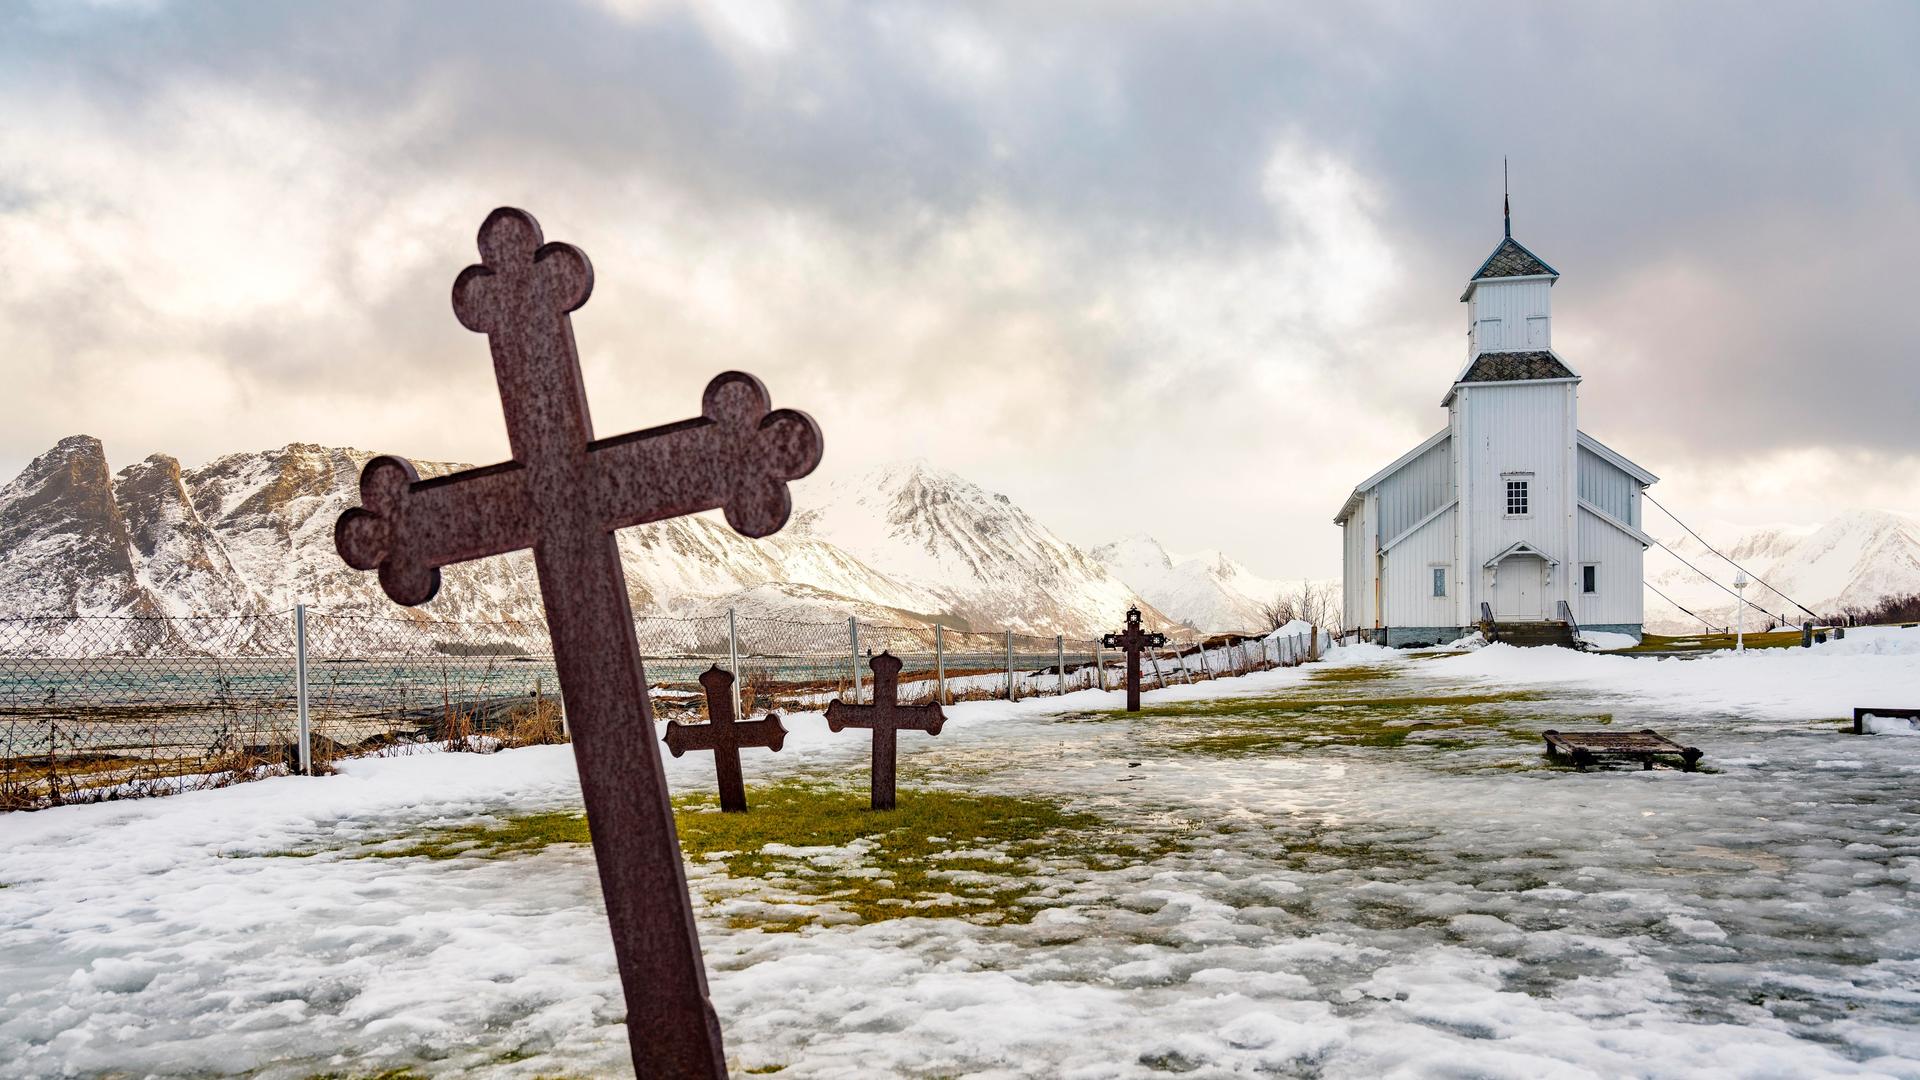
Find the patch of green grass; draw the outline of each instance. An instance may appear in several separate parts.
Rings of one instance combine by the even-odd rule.
[[[1407,747],[1452,751],[1484,746],[1487,735],[1531,743],[1539,737],[1534,732],[1506,726],[1520,717],[1510,706],[1544,699],[1543,693],[1512,691],[1339,698],[1284,696],[1168,704],[1141,713],[1156,722],[1147,737],[1174,752],[1224,757],[1269,756],[1326,746],[1397,749]]]
[[[535,852],[555,844],[582,844],[591,843],[585,816],[569,812],[547,812],[505,818],[497,823],[464,825],[438,829],[408,845],[398,847],[376,848],[356,853],[354,857],[383,859],[408,858],[449,859],[468,855],[485,858],[499,858]],[[288,852],[289,856],[310,855],[315,852]]]
[[[1310,665],[1307,670],[1309,683],[1330,684],[1348,684],[1368,682],[1388,681],[1399,677],[1398,672],[1391,665],[1368,665],[1336,666]]]
[[[684,795],[673,800],[683,857],[694,867],[719,868],[725,877],[694,874],[695,882],[736,926],[792,931],[824,921],[872,921],[913,916],[956,918],[992,923],[1026,923],[1045,904],[1027,901],[1065,872],[1118,868],[1165,854],[1179,846],[1174,834],[1134,835],[1091,813],[1068,810],[1046,798],[975,794],[935,788],[900,790],[895,811],[872,811],[865,790],[789,781],[751,788],[749,813],[721,813],[712,794]],[[354,851],[355,858],[494,859],[526,855],[556,844],[590,843],[585,817],[564,812],[521,815],[490,822],[441,828],[405,844]]]
[[[369,1074],[329,1073],[313,1075],[309,1080],[427,1080],[426,1076],[410,1067],[403,1067]]]
[[[1216,699],[1171,703],[1145,707],[1134,716],[1144,719],[1183,719],[1233,717],[1272,717],[1277,715],[1362,710],[1372,713],[1405,713],[1428,708],[1460,709],[1543,700],[1547,695],[1532,691],[1497,692],[1388,696],[1321,697],[1312,698],[1283,696]]]
[[[871,811],[863,791],[788,781],[750,792],[752,810],[746,814],[721,814],[711,796],[676,799],[682,848],[690,862],[721,865],[730,879],[755,879],[787,895],[774,912],[736,914],[734,923],[781,931],[848,914],[866,922],[913,916],[960,918],[992,923],[1025,923],[1044,905],[1026,902],[1065,870],[1113,869],[1163,854],[1177,846],[1173,839],[1133,836],[1091,813],[1066,810],[1050,799],[927,789],[902,790],[895,811]]]

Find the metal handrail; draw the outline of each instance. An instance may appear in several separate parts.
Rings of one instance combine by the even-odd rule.
[[[1569,627],[1576,650],[1584,650],[1585,644],[1580,635],[1581,633],[1579,625],[1573,614],[1570,604],[1563,599],[1557,602],[1557,612]]]

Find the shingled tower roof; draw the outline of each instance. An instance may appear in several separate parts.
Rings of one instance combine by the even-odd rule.
[[[1490,279],[1541,276],[1557,279],[1559,273],[1510,236],[1506,236],[1473,275],[1467,288],[1461,298],[1464,302],[1471,294],[1475,283]]]

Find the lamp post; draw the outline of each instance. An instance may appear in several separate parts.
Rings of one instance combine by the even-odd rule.
[[[1737,603],[1736,623],[1737,627],[1736,638],[1736,652],[1744,652],[1744,590],[1750,581],[1744,571],[1737,571],[1733,584],[1736,591]]]

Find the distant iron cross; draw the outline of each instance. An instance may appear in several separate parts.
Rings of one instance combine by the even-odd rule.
[[[1163,646],[1166,641],[1164,634],[1143,631],[1141,624],[1142,614],[1136,607],[1127,611],[1125,630],[1119,634],[1109,633],[1102,638],[1105,647],[1125,650],[1127,658],[1126,677],[1127,711],[1140,711],[1141,675],[1140,654],[1144,648]]]
[[[724,812],[744,812],[747,808],[739,750],[743,747],[763,747],[776,752],[782,748],[786,733],[778,714],[770,713],[762,720],[738,721],[735,716],[731,691],[735,679],[733,675],[715,665],[701,675],[699,680],[705,692],[709,722],[704,724],[669,723],[664,741],[676,759],[689,750],[714,752],[721,807]]]
[[[721,1028],[711,1005],[614,529],[719,508],[738,532],[757,538],[781,529],[791,513],[787,482],[811,473],[821,457],[822,439],[811,417],[793,410],[771,410],[765,387],[749,374],[724,372],[706,386],[699,418],[595,441],[569,316],[587,301],[594,279],[586,254],[568,244],[546,243],[533,216],[505,207],[488,215],[477,236],[481,262],[460,272],[451,293],[456,316],[468,330],[488,334],[513,460],[423,481],[406,460],[385,456],[368,461],[359,480],[363,507],[345,511],[336,524],[337,551],[355,569],[377,569],[383,590],[398,604],[419,605],[436,595],[442,565],[532,548],[624,991],[632,1061],[639,1077],[725,1077]]]
[[[849,727],[866,728],[873,730],[870,790],[870,804],[873,810],[891,810],[896,804],[897,733],[901,730],[918,730],[937,736],[944,725],[944,714],[939,703],[916,706],[904,706],[897,703],[898,677],[903,662],[888,651],[871,658],[869,667],[873,673],[873,703],[868,705],[848,704],[837,700],[827,704],[826,717],[830,731],[837,732]]]

